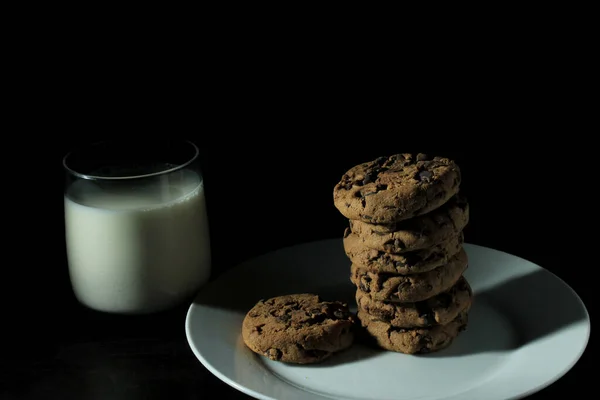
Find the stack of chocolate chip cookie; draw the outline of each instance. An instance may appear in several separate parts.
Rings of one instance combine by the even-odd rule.
[[[444,157],[430,157],[424,154],[397,154],[357,165],[347,171],[334,188],[334,205],[349,221],[349,227],[345,229],[343,241],[345,252],[351,262],[351,280],[356,286],[357,315],[367,333],[384,349],[410,354],[433,352],[449,346],[457,335],[466,328],[473,295],[469,285],[463,274],[467,268],[468,258],[463,246],[463,230],[469,220],[469,206],[465,198],[459,194],[461,179],[460,169],[454,161]]]

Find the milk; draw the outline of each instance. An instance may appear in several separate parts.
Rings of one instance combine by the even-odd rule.
[[[211,260],[208,225],[202,177],[192,170],[183,170],[144,181],[102,182],[79,180],[66,189],[64,202],[67,251],[70,276],[75,295],[85,305],[101,311],[124,313],[141,313],[157,311],[170,307],[190,295],[209,279]]]

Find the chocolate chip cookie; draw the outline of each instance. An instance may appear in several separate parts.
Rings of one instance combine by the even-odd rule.
[[[378,301],[403,302],[416,302],[425,300],[451,288],[459,279],[467,268],[468,258],[463,248],[446,264],[430,271],[418,274],[404,275],[370,272],[366,269],[355,264],[351,264],[351,275],[350,280],[362,291],[368,293],[371,299]]]
[[[349,169],[334,187],[333,194],[334,204],[341,214],[348,218],[376,224],[391,224],[430,212],[445,203],[458,192],[461,181],[460,169],[453,160],[442,157],[430,157],[424,154],[414,154],[404,153],[379,158],[355,166]]]
[[[432,270],[440,266],[445,264],[462,249],[462,245],[464,241],[464,234],[461,232],[445,241],[431,247],[425,249],[402,253],[398,254],[394,254],[369,248],[364,244],[356,234],[348,232],[350,228],[346,228],[343,241],[344,250],[351,262],[371,272],[380,273],[391,273],[404,275],[422,273]]]
[[[469,222],[469,205],[466,197],[456,194],[447,203],[430,213],[389,225],[378,225],[356,220],[349,221],[351,231],[358,235],[360,239],[367,247],[391,253],[399,253],[413,251],[428,248],[448,239],[462,231]]]
[[[243,321],[242,332],[243,341],[251,350],[272,360],[290,363],[302,364],[317,363],[329,357],[333,354],[348,348],[353,344],[355,317],[349,310],[347,304],[337,301],[324,301],[316,294],[292,294],[259,301],[246,315]]]
[[[444,325],[438,325],[428,328],[403,328],[395,327],[386,322],[371,319],[370,316],[359,310],[358,315],[362,325],[376,344],[382,348],[387,350],[409,354],[423,354],[441,350],[449,346],[459,334],[467,328],[468,320],[468,311],[461,312],[455,319]]]
[[[419,327],[429,327],[435,325],[444,325],[449,323],[453,320],[463,311],[470,309],[473,299],[472,289],[465,278],[461,277],[457,283],[448,290],[423,301],[412,303],[391,303],[372,300],[368,294],[356,289],[356,302],[359,310],[372,319],[387,323],[394,327],[406,328]]]

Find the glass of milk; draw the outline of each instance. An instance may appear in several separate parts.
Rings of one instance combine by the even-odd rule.
[[[195,144],[189,141],[161,140],[154,142],[145,140],[141,142],[118,141],[97,143],[67,154],[63,160],[66,177],[64,199],[66,242],[70,280],[77,299],[89,308],[105,312],[128,314],[150,313],[167,309],[193,297],[194,293],[209,279],[211,264],[209,232],[203,180],[198,158],[199,151]]]

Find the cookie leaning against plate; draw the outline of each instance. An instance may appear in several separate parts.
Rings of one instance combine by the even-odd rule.
[[[463,233],[461,232],[445,241],[437,244],[429,248],[415,251],[396,254],[389,253],[369,248],[361,242],[358,236],[353,233],[348,233],[349,227],[344,234],[343,242],[344,250],[351,262],[372,272],[379,273],[390,273],[406,275],[426,272],[448,263],[462,248],[464,237]]]
[[[337,301],[324,301],[316,294],[291,294],[259,301],[245,316],[242,327],[242,335],[245,345],[256,353],[267,357],[272,360],[290,363],[305,364],[320,362],[335,353],[350,347],[354,340],[354,329],[355,317],[349,310],[347,304]]]
[[[463,311],[453,320],[447,324],[443,325],[438,325],[427,328],[401,328],[395,327],[386,322],[371,319],[371,318],[359,309],[358,316],[363,326],[371,337],[381,348],[392,351],[410,354],[421,354],[433,352],[441,350],[449,346],[459,334],[467,328],[468,320],[468,310]]]
[[[347,218],[378,224],[389,224],[427,213],[441,206],[458,192],[461,181],[460,169],[453,160],[441,157],[430,157],[424,154],[413,154],[406,153],[383,157],[357,165],[348,170],[334,187],[333,194],[334,204],[338,211]]]
[[[464,229],[469,221],[469,205],[466,197],[457,194],[441,207],[427,214],[393,224],[387,225],[372,224],[356,220],[349,221],[351,231],[357,234],[365,246],[390,253],[400,253],[429,248],[456,235]]]
[[[470,309],[473,299],[472,289],[465,278],[461,277],[457,283],[448,290],[421,302],[409,303],[391,303],[372,300],[368,294],[357,289],[355,297],[358,309],[362,311],[364,316],[387,323],[394,327],[406,328],[419,327],[427,327],[435,325],[444,325],[449,323],[457,317],[462,311]]]
[[[451,259],[449,263],[427,272],[417,274],[403,275],[384,273],[373,273],[355,264],[351,264],[351,273],[350,280],[355,286],[364,292],[368,293],[371,299],[378,301],[403,302],[414,302],[421,301],[447,290],[456,283],[467,268],[468,258],[465,250],[461,248],[460,252]]]

